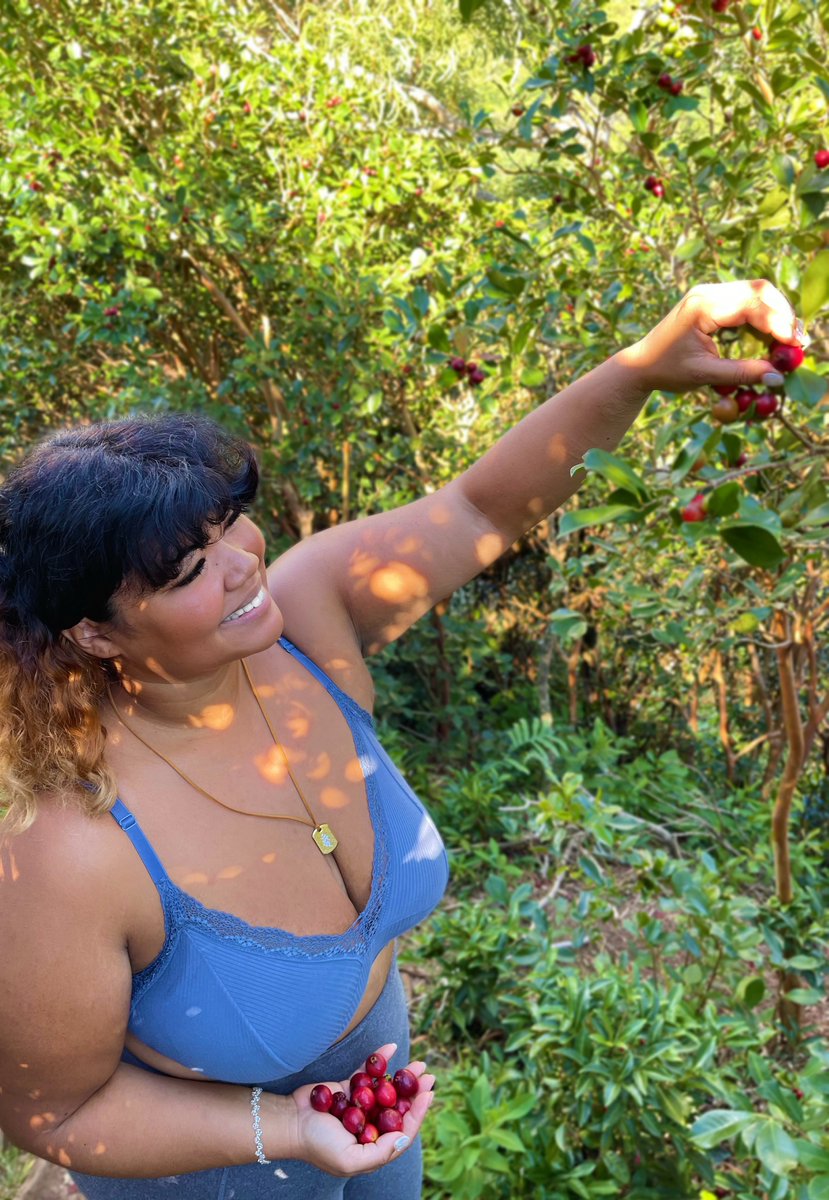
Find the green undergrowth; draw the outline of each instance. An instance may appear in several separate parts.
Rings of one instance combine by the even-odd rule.
[[[34,1162],[31,1156],[8,1144],[3,1144],[0,1137],[0,1200],[16,1200],[18,1193],[30,1171]]]
[[[829,845],[829,827],[805,821],[802,802],[792,824],[795,901],[784,909],[774,897],[767,805],[755,792],[708,782],[673,753],[637,754],[599,725],[583,733],[557,732],[536,719],[522,719],[491,735],[489,752],[430,781],[424,793],[448,846],[453,873],[449,894],[436,914],[408,938],[402,956],[419,976],[413,1011],[417,1051],[439,1075],[439,1099],[424,1133],[428,1197],[584,1197],[671,1198],[735,1195],[744,1200],[820,1200],[829,1194],[829,1005],[826,1001],[829,884],[822,861]],[[799,1028],[778,1013],[777,999],[783,971],[796,975]]]

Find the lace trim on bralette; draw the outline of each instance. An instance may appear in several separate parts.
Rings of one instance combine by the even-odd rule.
[[[208,908],[168,879],[159,880],[157,884],[164,911],[166,932],[165,943],[156,959],[133,977],[132,1002],[133,1006],[159,976],[169,961],[184,927],[195,926],[209,931],[224,939],[248,948],[277,952],[289,958],[310,958],[322,955],[364,954],[375,938],[383,910],[388,881],[389,852],[385,824],[376,781],[376,766],[368,766],[365,775],[368,806],[375,837],[375,848],[372,872],[372,889],[366,908],[342,934],[299,935],[277,927],[252,926],[234,914]],[[361,724],[354,729],[355,747],[362,761],[368,764],[372,761]],[[352,701],[365,718],[369,715]]]

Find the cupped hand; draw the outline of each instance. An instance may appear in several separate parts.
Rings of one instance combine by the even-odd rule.
[[[760,334],[788,344],[808,345],[809,341],[787,298],[769,280],[759,280],[699,285],[691,289],[666,317],[642,339],[616,356],[625,365],[635,369],[646,389],[681,393],[706,385],[750,385],[779,386],[784,381],[768,359],[727,359],[721,357],[713,336],[721,329],[749,324]]]
[[[426,1073],[425,1062],[415,1061],[406,1066],[418,1078],[420,1087],[409,1111],[403,1116],[403,1131],[383,1134],[374,1143],[360,1144],[354,1136],[346,1130],[338,1118],[328,1113],[317,1112],[311,1107],[310,1098],[314,1085],[304,1085],[291,1093],[296,1106],[295,1157],[308,1162],[335,1176],[348,1177],[377,1170],[399,1156],[414,1141],[434,1097],[433,1088],[435,1077]],[[342,1091],[350,1095],[350,1081],[319,1080],[315,1083],[325,1083],[333,1092]],[[392,1042],[377,1049],[389,1061],[398,1047]],[[404,1145],[397,1146],[405,1136],[410,1140]],[[362,1069],[362,1063],[355,1065],[355,1071]]]

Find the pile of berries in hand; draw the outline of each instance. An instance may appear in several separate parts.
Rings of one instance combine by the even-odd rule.
[[[387,1061],[383,1054],[373,1053],[367,1058],[364,1071],[358,1071],[350,1078],[350,1097],[342,1091],[334,1092],[325,1084],[316,1085],[311,1092],[310,1103],[316,1111],[330,1114],[338,1118],[346,1129],[362,1144],[374,1143],[382,1133],[402,1131],[403,1119],[419,1089],[419,1080],[409,1069],[401,1068],[392,1076],[386,1073]]]

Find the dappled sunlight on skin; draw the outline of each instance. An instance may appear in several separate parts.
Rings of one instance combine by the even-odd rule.
[[[442,526],[448,524],[451,519],[451,513],[449,507],[439,507],[435,506],[428,514],[428,520],[433,524]]]
[[[350,574],[356,578],[363,578],[368,576],[379,566],[381,561],[379,557],[369,553],[363,549],[357,549],[351,556],[348,569]]]
[[[562,465],[568,463],[572,457],[572,451],[568,449],[567,438],[561,433],[556,433],[550,440],[548,447],[548,457],[551,462],[556,465]],[[540,499],[534,502],[542,507],[546,513],[546,508]],[[528,506],[533,511],[532,507],[533,501]]]
[[[288,716],[285,721],[285,724],[295,738],[302,738],[307,737],[311,729],[311,721],[310,714],[306,711],[302,712],[296,712]]]
[[[503,551],[503,545],[504,539],[499,535],[495,533],[486,533],[476,540],[475,547],[476,556],[482,565],[490,565]]]
[[[217,873],[216,878],[219,880],[225,880],[237,878],[243,872],[243,868],[240,866],[229,866],[223,868]]]
[[[167,673],[158,661],[154,657],[150,656],[143,662],[147,670],[158,676],[166,682],[171,683],[177,682],[172,676]]]
[[[200,717],[193,715],[188,718],[188,723],[194,728],[207,728],[212,730],[223,731],[227,729],[232,725],[235,714],[235,709],[231,704],[224,703],[213,705],[209,705],[204,708]]]
[[[277,746],[272,746],[264,754],[256,755],[253,760],[262,777],[272,784],[280,784],[289,778],[288,772],[284,757]]]
[[[330,774],[331,768],[331,760],[329,754],[323,750],[316,758],[315,764],[306,771],[308,778],[315,780],[320,780],[325,778]]]
[[[30,1119],[29,1124],[33,1130],[38,1131],[55,1121],[55,1114],[51,1112],[43,1112],[45,1113],[33,1115]],[[19,1064],[22,1067],[26,1064]]]
[[[194,884],[205,884],[209,883],[209,876],[203,872],[190,872],[184,876],[183,880],[184,886],[190,886]]]
[[[271,851],[262,856],[261,859],[262,863],[271,864],[275,862],[277,858],[277,855],[275,851]]]
[[[329,785],[321,790],[320,797],[323,806],[327,809],[339,809],[349,805],[349,798],[347,794],[340,789]]]
[[[144,689],[141,681],[125,678],[123,669],[120,663],[116,662],[115,664],[119,679],[120,685],[127,694],[132,697],[138,697]]]
[[[406,602],[413,598],[425,598],[429,592],[429,583],[426,576],[405,562],[393,560],[373,572],[369,580],[369,587],[372,595],[389,603]]]
[[[9,848],[4,848],[2,855],[0,855],[0,882],[6,881],[17,882],[21,876],[13,853]]]
[[[344,768],[344,775],[347,781],[353,783],[359,783],[363,781],[364,777],[363,765],[358,757],[354,757],[347,762]]]

